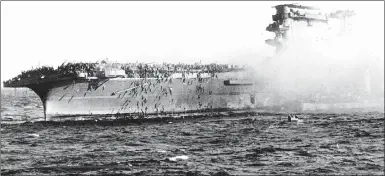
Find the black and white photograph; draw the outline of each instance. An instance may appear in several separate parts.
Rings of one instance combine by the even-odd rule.
[[[384,1],[1,1],[1,175],[81,175],[176,176],[333,175],[384,175],[384,120]]]

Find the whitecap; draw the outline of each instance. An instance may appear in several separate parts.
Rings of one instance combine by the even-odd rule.
[[[41,135],[37,134],[33,133],[34,134],[27,134],[27,137],[35,137],[36,138],[40,136]]]
[[[187,160],[189,157],[185,155],[180,155],[182,156],[178,156],[167,158],[171,161],[184,160]]]

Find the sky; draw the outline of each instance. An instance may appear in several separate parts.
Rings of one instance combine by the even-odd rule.
[[[267,39],[273,38],[273,34],[264,30],[272,20],[272,16],[276,12],[271,6],[291,2],[247,1],[240,2],[232,1],[182,1],[178,2],[172,1],[157,2],[151,1],[140,2],[120,1],[109,2],[105,1],[88,1],[76,2],[72,1],[34,2],[8,2],[1,2],[1,81],[6,80],[18,75],[22,70],[27,70],[37,66],[47,65],[56,67],[65,61],[74,61],[93,62],[107,58],[111,61],[126,62],[142,62],[149,63],[153,62],[190,63],[200,62],[205,63],[241,63],[246,65],[249,61],[274,54],[274,49],[263,42]],[[355,10],[357,14],[355,26],[357,33],[355,37],[360,46],[372,54],[383,58],[384,38],[384,2],[356,2],[330,2],[302,2],[302,4],[316,5],[325,10],[345,9],[347,8]]]

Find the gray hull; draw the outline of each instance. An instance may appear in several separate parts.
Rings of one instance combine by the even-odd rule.
[[[224,75],[219,75],[219,77],[214,77],[198,79],[194,78],[184,80],[180,78],[158,80],[156,79],[115,78],[111,79],[94,81],[90,80],[62,81],[54,86],[49,90],[45,99],[45,111],[47,120],[57,120],[70,117],[77,118],[84,116],[90,117],[100,115],[109,115],[114,114],[132,116],[156,116],[168,114],[175,114],[211,112],[251,109],[256,108],[257,104],[256,91],[255,84],[227,84],[230,78]],[[244,78],[234,76],[230,79],[242,79]]]
[[[350,112],[354,109],[361,112],[363,109],[376,110],[380,107],[383,109],[383,103],[361,102],[334,103],[330,102],[324,103],[307,103],[305,98],[287,95],[281,96],[268,91],[263,91],[269,89],[257,81],[252,79],[252,74],[245,72],[228,72],[218,74],[213,77],[208,77],[199,79],[195,78],[184,79],[180,78],[164,79],[115,78],[103,79],[64,78],[43,82],[34,80],[30,82],[25,81],[19,84],[7,85],[9,87],[29,87],[40,97],[43,103],[46,120],[51,121],[74,120],[93,120],[109,118],[147,118],[171,116],[176,117],[217,114],[221,114],[242,112],[287,112],[291,113],[304,112]]]

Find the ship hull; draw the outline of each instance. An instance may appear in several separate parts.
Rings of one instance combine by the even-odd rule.
[[[351,112],[355,110],[360,112],[366,109],[370,111],[377,110],[379,106],[383,111],[383,100],[378,103],[369,102],[321,103],[307,103],[306,98],[286,95],[284,96],[268,91],[266,87],[251,77],[252,74],[248,72],[226,72],[203,78],[197,78],[196,75],[189,78],[156,79],[152,78],[145,79],[139,78],[63,78],[59,80],[48,81],[28,82],[12,85],[5,85],[8,87],[28,87],[34,91],[42,100],[44,109],[45,120],[50,121],[77,120],[91,120],[125,118],[193,117],[201,115],[206,116],[219,114],[221,115],[238,113],[275,112],[295,113],[340,112]]]
[[[124,78],[117,78],[102,80],[74,80],[62,81],[54,85],[48,92],[45,98],[45,114],[47,120],[58,120],[71,118],[88,117],[88,118],[114,115],[128,117],[146,117],[179,114],[204,113],[210,113],[224,111],[232,111],[256,108],[258,103],[256,97],[256,90],[253,84],[226,84],[230,78],[220,74],[219,76],[199,79],[198,78],[184,79],[180,78],[172,79],[146,79]],[[237,79],[235,76],[231,78]]]

